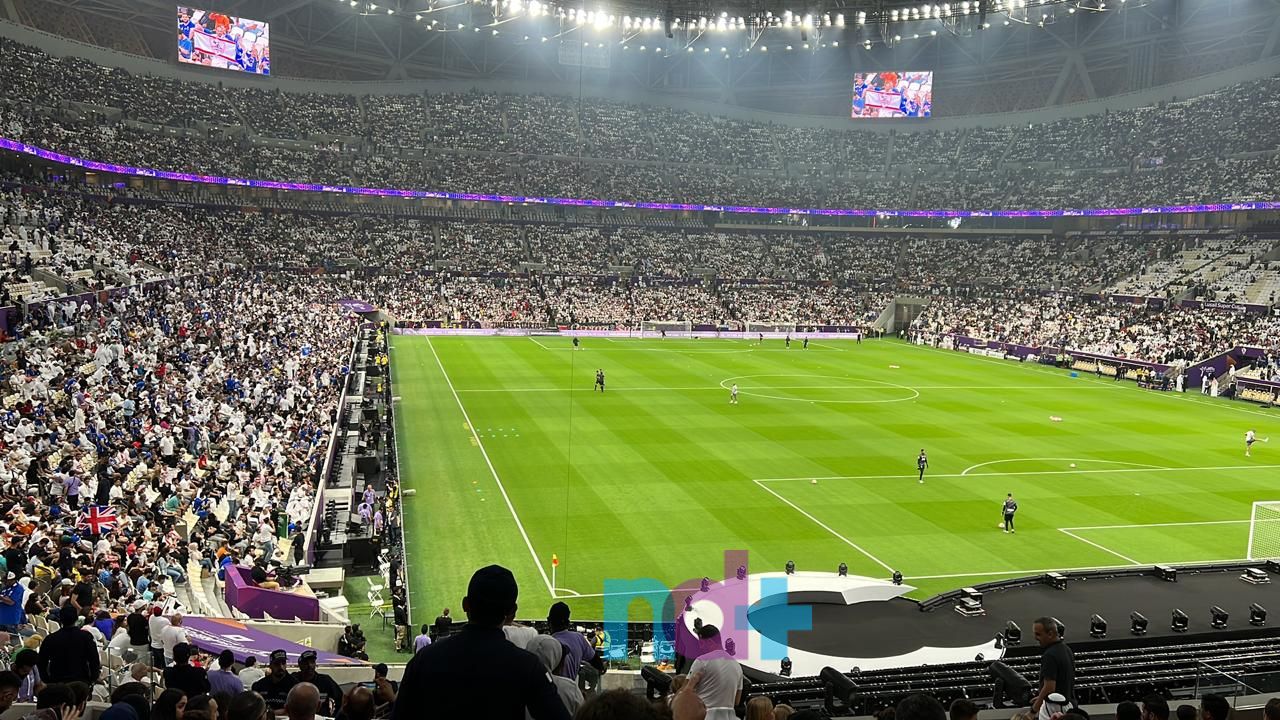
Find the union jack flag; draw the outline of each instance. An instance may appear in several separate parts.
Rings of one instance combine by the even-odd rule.
[[[108,506],[90,505],[82,509],[79,516],[77,527],[87,529],[91,535],[98,535],[115,529],[118,521],[116,510]]]

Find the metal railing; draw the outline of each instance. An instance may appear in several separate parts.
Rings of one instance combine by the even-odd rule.
[[[1221,694],[1236,697],[1247,694],[1258,695],[1263,692],[1238,677],[1202,661],[1197,661],[1194,693],[1194,697],[1200,697],[1204,694],[1214,690],[1225,691]]]

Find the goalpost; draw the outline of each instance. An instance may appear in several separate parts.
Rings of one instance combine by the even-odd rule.
[[[793,322],[757,322],[749,321],[746,325],[746,332],[754,334],[773,334],[782,335],[789,334],[794,335],[796,330],[796,324]]]
[[[1280,559],[1280,501],[1259,501],[1253,503],[1250,521],[1247,553],[1246,557],[1250,560]]]
[[[643,321],[641,325],[641,338],[652,338],[665,336],[687,338],[692,336],[692,323],[688,321]]]

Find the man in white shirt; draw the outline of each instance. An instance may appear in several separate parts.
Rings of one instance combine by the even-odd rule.
[[[169,619],[163,615],[161,609],[157,606],[152,609],[152,614],[148,621],[148,627],[151,640],[152,660],[152,667],[164,668],[164,656],[163,631],[171,625]]]
[[[698,633],[701,643],[702,654],[690,665],[689,676],[701,672],[695,691],[707,709],[706,720],[735,717],[733,709],[740,700],[743,675],[740,664],[722,648],[719,629],[712,625],[704,625]]]
[[[514,618],[514,612],[505,619],[502,629],[505,636],[512,644],[521,649],[527,649],[529,642],[539,634],[535,628],[515,623]],[[424,634],[427,629],[424,625]]]
[[[243,686],[248,688],[265,677],[265,672],[258,663],[255,656],[249,655],[246,659],[244,666],[238,674]]]
[[[162,644],[166,666],[173,661],[173,650],[176,645],[180,643],[189,643],[188,638],[184,628],[182,626],[183,617],[181,613],[174,613],[171,618],[169,626],[164,628],[162,632]]]

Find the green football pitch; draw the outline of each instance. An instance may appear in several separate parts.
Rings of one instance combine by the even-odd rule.
[[[561,337],[480,338],[396,336],[392,339],[399,460],[404,486],[417,492],[405,501],[407,561],[415,622],[429,620],[445,605],[457,610],[472,571],[491,562],[509,567],[520,581],[520,618],[543,618],[554,597],[567,599],[578,619],[600,619],[606,579],[653,578],[671,587],[698,577],[723,578],[725,551],[748,550],[752,572],[780,570],[789,559],[800,569],[832,571],[843,561],[851,573],[886,578],[897,568],[920,597],[987,579],[1061,569],[1240,559],[1247,555],[1252,502],[1280,498],[1280,447],[1259,442],[1246,458],[1243,433],[1252,427],[1262,439],[1280,431],[1271,413],[1251,405],[1190,394],[1160,393],[1055,369],[885,341],[834,341],[784,348],[783,341],[585,339],[580,350]],[[1010,491],[1020,504],[1014,536],[999,531],[1001,503]],[[917,482],[916,457],[922,447],[930,458],[924,484]],[[606,372],[607,393],[592,391],[597,368]],[[642,603],[632,605],[633,619],[650,620]],[[740,404],[730,404],[728,386],[739,384]]]

